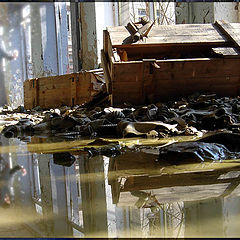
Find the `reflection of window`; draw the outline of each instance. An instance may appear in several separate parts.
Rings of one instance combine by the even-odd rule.
[[[146,10],[144,9],[138,9],[138,13],[139,17],[147,15],[146,14]]]
[[[29,16],[30,12],[30,5],[27,5],[27,6],[23,8],[22,13],[22,17],[25,18],[28,16]]]
[[[34,203],[36,212],[41,215],[43,214],[42,211],[41,191],[40,182],[39,170],[39,166],[38,159],[36,154],[33,154],[32,157],[32,180],[32,199]]]
[[[159,17],[160,16],[160,12],[158,8],[156,12],[157,17]]]
[[[38,159],[34,157],[34,154],[33,157],[32,161],[33,173],[33,194],[32,192],[34,200],[36,200],[38,203],[41,202],[41,194],[40,181],[39,172]]]
[[[68,213],[68,217],[69,223],[72,227],[73,229],[73,233],[75,237],[83,237],[84,228],[83,219],[82,199],[81,194],[80,169],[79,163],[77,160],[74,164],[74,168],[69,168],[67,175],[68,175],[66,183],[66,188],[69,193],[67,197]]]
[[[0,34],[2,37],[3,33],[3,27],[0,27]]]

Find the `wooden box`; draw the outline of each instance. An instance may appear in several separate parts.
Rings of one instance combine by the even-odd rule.
[[[239,53],[240,45],[240,23],[226,23],[221,20],[213,24],[190,24],[168,25],[153,26],[147,37],[135,43],[129,44],[123,44],[124,40],[128,38],[130,34],[124,26],[114,27],[109,27],[104,32],[104,44],[102,52],[102,60],[104,71],[104,75],[107,85],[108,92],[111,94],[112,106],[120,105],[126,102],[134,104],[141,104],[173,99],[175,97],[183,97],[198,91],[203,92],[210,91],[225,96],[236,96],[239,94],[240,78],[240,57]]]
[[[101,68],[96,70],[87,71],[57,76],[45,77],[32,79],[24,81],[24,105],[26,109],[30,109],[39,106],[44,109],[59,107],[64,105],[69,106],[78,105],[82,104],[91,100],[94,95],[100,91],[101,80],[104,81],[103,76],[103,72]]]

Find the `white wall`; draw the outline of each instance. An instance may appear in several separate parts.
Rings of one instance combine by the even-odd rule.
[[[95,2],[96,20],[97,41],[98,62],[99,63],[101,62],[101,58],[100,54],[101,50],[103,47],[103,30],[105,30],[107,26],[114,26],[115,16],[113,16],[113,3],[111,2]]]

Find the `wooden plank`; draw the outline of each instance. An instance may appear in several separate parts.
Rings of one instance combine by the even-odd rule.
[[[226,35],[227,39],[228,39],[233,42],[234,46],[238,49],[239,52],[240,48],[240,36],[239,38],[240,30],[239,25],[232,25],[231,23],[226,23],[226,22],[222,20],[219,20],[214,23],[216,24],[214,24],[219,31]],[[237,26],[237,28],[235,27]]]
[[[32,88],[32,82],[30,81],[25,81],[24,84],[24,105],[26,109],[30,109],[33,108],[33,103]]]
[[[151,45],[155,44],[159,45],[164,44],[169,44],[173,43],[182,44],[186,44],[195,43],[200,45],[207,44],[216,44],[223,45],[227,42],[221,37],[218,37],[214,38],[208,35],[195,36],[191,35],[183,35],[177,36],[179,35],[173,36],[153,36],[148,38],[144,38],[144,40],[136,42],[137,43],[132,43],[131,46],[140,45]],[[112,39],[113,44],[111,45],[114,47],[127,46],[129,45],[123,45],[123,42],[121,37],[120,36]]]
[[[142,68],[142,89],[141,94],[142,92],[142,98],[145,102],[154,101],[154,97],[152,96],[156,90],[155,88],[156,86],[156,78],[155,80],[153,75],[154,69],[154,63],[157,61],[154,59],[143,59]]]
[[[177,44],[173,43],[175,44],[154,45],[148,46],[150,45],[142,45],[142,47],[135,47],[133,46],[129,47],[129,46],[124,48],[123,46],[119,47],[119,49],[123,49],[127,51],[129,61],[133,61],[152,58],[160,60],[173,59],[175,59],[182,58],[182,59],[191,57],[192,58],[208,57],[213,56],[212,52],[212,48],[217,47],[219,46],[215,45],[216,44],[211,45],[207,44],[203,46],[198,44]]]
[[[113,48],[111,40],[108,32],[106,33],[107,35],[106,39],[107,38],[106,40],[107,44],[106,48],[107,46],[107,55],[104,56],[106,56],[106,60],[110,62],[111,62],[110,60],[113,56]],[[111,73],[111,65],[110,67],[110,75]]]
[[[226,41],[222,35],[210,24],[193,24],[191,25],[185,24],[181,25],[170,25],[166,26],[162,25],[158,26],[154,26],[150,32],[148,37],[145,42],[138,42],[132,45],[147,44],[159,44],[169,42],[175,42],[179,43],[184,42],[188,43],[191,42],[197,42],[201,43],[212,42],[218,42],[225,43]],[[122,27],[107,28],[109,33],[112,44],[113,47],[117,46],[122,45],[123,40],[129,36],[129,33],[125,27],[121,26]]]
[[[193,61],[171,62],[162,62],[160,63],[157,61],[160,67],[159,69],[155,69],[154,74],[154,79],[161,79],[162,81],[166,80],[170,80],[174,81],[176,79],[185,79],[192,78],[190,79],[199,78],[206,78],[217,77],[222,78],[223,76],[228,77],[236,77],[240,76],[240,68],[238,67],[240,63],[239,59],[233,60],[235,59],[228,59],[229,61],[222,59],[215,59],[217,60],[197,61]]]
[[[38,79],[36,78],[37,79],[33,79],[30,81],[26,81],[26,83],[24,85],[24,105],[26,109],[30,109],[34,107],[38,106],[39,102],[38,83]]]
[[[104,71],[104,77],[106,84],[107,91],[110,95],[112,91],[112,82],[111,77],[109,71],[109,65],[106,58],[105,53],[102,49],[101,54],[101,59]]]
[[[74,104],[79,104],[79,105],[84,103],[90,100],[91,98],[91,93],[93,90],[92,84],[91,81],[91,73],[87,72],[82,72],[78,74],[78,79],[76,87],[77,94],[76,99],[76,103]]]
[[[107,30],[103,30],[103,51],[106,55],[108,51],[108,38],[107,34],[108,36]]]
[[[155,30],[153,29],[168,31],[175,31],[187,29],[191,31],[194,29],[196,29],[202,31],[208,30],[213,28],[212,24],[177,24],[175,25],[156,25],[151,29]],[[107,27],[107,31],[110,32],[125,32],[128,30],[123,26],[119,26],[113,27],[115,26],[109,26],[111,27]],[[239,26],[239,23],[235,23],[235,24]]]
[[[114,95],[121,95],[125,97],[126,99],[130,97],[128,96],[132,94],[136,95],[140,95],[138,96],[142,98],[142,93],[143,89],[142,86],[139,86],[135,87],[133,83],[133,87],[131,88],[127,85],[121,88],[117,87],[113,88],[112,93]]]
[[[96,90],[93,89],[93,83],[91,82],[91,78],[93,73],[89,72],[79,72],[81,73],[76,73],[57,76],[45,77],[37,79],[33,79],[25,81],[24,86],[24,101],[25,107],[29,109],[38,105],[43,108],[47,108],[58,107],[64,105],[72,106],[76,104],[81,104],[90,100],[92,94],[96,93]],[[96,73],[100,73],[103,71],[97,70]]]
[[[62,105],[68,105],[70,97],[69,96],[70,89],[68,88],[64,88],[66,89],[60,89],[59,91],[53,90],[55,89],[44,91],[40,91],[39,94],[39,106],[43,107],[41,108],[46,108],[59,107]]]
[[[195,78],[199,77],[203,78],[216,77],[221,77],[224,75],[227,77],[235,77],[240,76],[240,68],[239,70],[240,59],[223,59],[221,58],[217,59],[213,59],[206,58],[202,59],[187,59],[163,60],[157,60],[156,62],[160,68],[154,70],[154,79],[161,79],[161,81],[172,80],[174,81],[176,75],[183,78]],[[116,84],[115,82],[137,82],[141,81],[141,62],[137,63],[130,63],[114,64],[115,68],[115,72],[114,76],[113,83]]]
[[[216,47],[218,48],[212,48],[212,51],[217,55],[225,57],[223,58],[229,57],[227,58],[234,57],[239,57],[239,53],[237,49],[236,48],[224,47],[225,48],[221,47]]]
[[[77,77],[75,76],[74,75],[70,81],[69,80],[70,86],[70,92],[69,97],[70,97],[68,105],[70,106],[74,106],[76,104],[77,94],[77,86],[76,88],[77,82],[76,84],[77,80]]]
[[[213,25],[211,24],[178,24],[176,25],[154,25],[151,30],[150,33],[154,33],[154,35],[162,33],[171,35],[176,33],[179,34],[182,32],[190,32],[201,33],[213,31],[214,35],[218,35]],[[125,26],[118,26],[116,27],[107,27],[107,30],[111,36],[115,34],[123,34],[127,33],[129,36],[129,33]]]
[[[115,63],[113,66],[113,74],[111,78],[112,80],[112,85],[114,81],[115,82],[142,82],[142,62],[140,61],[138,62],[129,62]]]
[[[234,83],[230,83],[224,82],[225,76],[224,78],[223,76],[221,80],[222,82],[223,83],[219,84],[219,78],[218,77],[214,78],[208,78],[210,79],[205,78],[189,79],[186,81],[177,81],[180,79],[176,79],[174,83],[172,84],[164,84],[164,82],[158,81],[156,84],[156,91],[154,92],[155,96],[155,101],[165,101],[173,99],[171,98],[185,97],[194,93],[195,92],[213,92],[219,95],[220,96],[230,96],[234,97],[238,95],[239,93],[240,86],[239,81],[239,77],[236,77],[237,82],[233,84]]]

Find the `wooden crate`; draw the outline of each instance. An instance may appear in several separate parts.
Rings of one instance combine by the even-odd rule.
[[[104,71],[104,75],[107,85],[108,92],[111,94],[112,106],[120,105],[125,102],[129,102],[133,104],[139,104],[155,102],[165,100],[170,100],[175,97],[182,97],[193,93],[197,91],[202,92],[210,91],[225,96],[235,96],[239,95],[240,78],[240,57],[239,53],[240,47],[240,23],[226,23],[221,20],[213,24],[190,24],[168,25],[154,26],[150,32],[148,37],[141,41],[130,44],[123,44],[123,42],[130,34],[124,26],[114,27],[110,27],[104,31],[104,44],[102,52],[102,60]]]
[[[97,79],[102,78],[103,72],[101,68],[96,70],[87,71],[57,76],[45,77],[32,79],[24,81],[24,105],[26,109],[30,109],[39,106],[44,109],[59,107],[64,105],[71,106],[78,104],[82,104],[92,99],[92,97],[100,90],[96,86]]]

